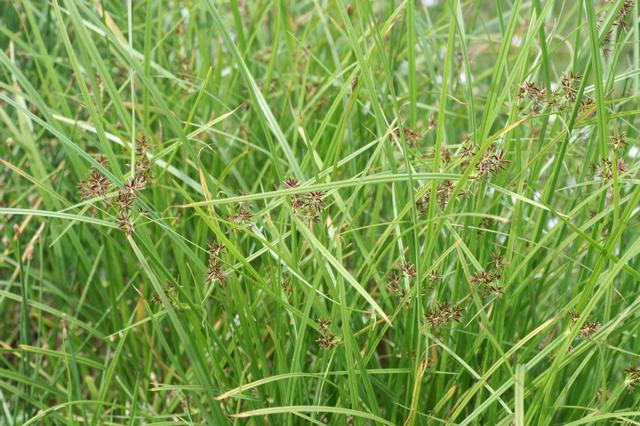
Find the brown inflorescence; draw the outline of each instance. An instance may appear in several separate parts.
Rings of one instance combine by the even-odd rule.
[[[445,325],[453,321],[459,321],[461,317],[462,312],[462,308],[457,305],[452,305],[448,303],[444,302],[438,304],[433,308],[428,311],[425,318],[429,325],[435,328]]]
[[[331,332],[330,327],[333,321],[324,319],[318,319],[317,323],[320,329],[320,336],[316,340],[320,347],[324,349],[331,349],[335,347],[339,342],[339,340],[334,333]]]
[[[323,191],[312,191],[304,193],[295,193],[290,196],[291,206],[294,212],[303,219],[311,224],[320,223],[320,213],[326,208],[326,204],[324,200],[325,194]],[[283,182],[283,186],[288,189],[297,188],[300,186],[299,181],[293,178],[288,178]]]
[[[227,275],[223,268],[220,256],[225,248],[225,244],[214,241],[209,246],[207,250],[209,255],[207,275],[205,280],[208,285],[217,280],[221,286],[225,286],[227,279]]]

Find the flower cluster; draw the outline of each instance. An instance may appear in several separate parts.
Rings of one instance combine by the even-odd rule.
[[[506,262],[502,255],[501,255],[499,251],[494,251],[491,255],[491,263],[496,269],[500,269],[504,268],[505,265],[506,267]]]
[[[502,270],[506,264],[504,259],[499,252],[494,252],[491,256],[490,268],[471,275],[470,283],[480,287],[481,292],[485,295],[493,295],[500,298],[503,294],[503,287],[499,283],[502,277]]]
[[[479,234],[483,234],[485,231],[493,228],[495,223],[495,219],[491,217],[483,217],[479,223],[479,224],[478,228],[476,232]]]
[[[417,274],[416,266],[413,264],[408,262],[404,262],[400,267],[396,267],[389,275],[387,284],[386,288],[392,295],[401,298],[407,297],[407,291],[405,287],[401,283],[403,275],[408,279],[416,278]]]
[[[131,211],[136,197],[139,192],[146,188],[151,176],[151,163],[148,157],[148,153],[152,146],[143,135],[136,141],[135,150],[135,161],[133,169],[134,171],[133,175],[128,178],[124,184],[119,190],[115,201],[118,212],[118,227],[128,236],[132,234],[134,229],[133,223],[131,219],[132,213]]]
[[[117,224],[119,229],[127,236],[132,235],[134,230],[134,226],[132,221],[127,211],[118,211],[118,217]]]
[[[455,306],[445,302],[437,304],[433,309],[431,309],[428,311],[425,317],[430,326],[436,328],[449,323],[452,321],[459,321],[462,313],[462,309],[459,305],[455,305]]]
[[[500,274],[494,271],[481,271],[480,273],[476,273],[472,274],[471,279],[471,283],[474,284],[479,285],[481,290],[483,294],[488,295],[492,294],[498,297],[502,296],[503,292],[503,288],[497,283],[501,276]]]
[[[625,370],[626,376],[625,381],[626,387],[629,392],[633,391],[640,383],[640,367],[629,367]]]
[[[584,112],[584,111],[588,111],[591,106],[595,105],[595,101],[591,98],[586,96],[582,98],[580,105],[580,110]]]
[[[613,179],[614,171],[619,175],[627,171],[627,167],[623,159],[619,158],[614,165],[613,161],[604,157],[598,164],[594,166],[595,175],[606,182],[608,182]]]
[[[436,197],[435,199],[441,209],[444,209],[448,204],[455,187],[454,183],[448,180],[439,184],[436,188]],[[423,195],[416,200],[416,209],[421,213],[425,213],[428,209],[432,194],[431,188],[427,188]],[[470,193],[467,191],[460,191],[457,195],[459,197],[466,196]]]
[[[625,0],[623,4],[614,21],[614,25],[621,28],[626,31],[627,27],[625,20],[634,4],[634,0]]]
[[[134,231],[133,223],[131,219],[131,213],[137,193],[145,188],[150,180],[151,168],[151,163],[148,157],[148,152],[151,146],[143,135],[136,143],[135,152],[134,172],[118,190],[117,194],[113,200],[109,203],[114,209],[118,227],[129,237]],[[105,197],[110,186],[110,183],[107,178],[103,176],[97,168],[93,167],[88,178],[80,182],[78,186],[80,194],[83,198]],[[103,166],[107,163],[101,156],[97,161]]]
[[[585,321],[581,326],[578,332],[579,336],[584,339],[589,339],[598,331],[601,326],[602,325],[598,322]],[[579,314],[574,310],[569,312],[570,319],[572,323],[576,323],[579,318]]]
[[[403,134],[406,141],[410,147],[414,147],[422,140],[423,136],[419,131],[407,126],[402,127],[396,127],[393,131],[394,135],[398,140]]]
[[[139,176],[143,176],[148,179],[150,176],[151,162],[148,156],[149,151],[154,147],[152,145],[143,134],[136,142],[135,148],[136,158],[135,169],[136,167],[136,174]]]
[[[606,54],[610,51],[609,46],[614,36],[614,31],[617,29],[624,31],[627,31],[627,26],[626,19],[633,6],[634,0],[625,0],[617,14],[611,27],[601,42],[601,46]],[[599,27],[602,22],[602,19],[598,24]]]
[[[545,87],[539,86],[534,83],[529,81],[525,81],[519,86],[518,97],[520,99],[527,99],[533,102],[533,111],[538,112],[544,108],[548,103],[547,89]]]
[[[561,78],[561,83],[562,91],[566,100],[570,102],[574,102],[577,96],[577,92],[581,80],[581,76],[573,73],[568,74],[563,74]]]
[[[442,276],[438,271],[434,270],[432,270],[428,275],[427,277],[428,281],[429,281],[434,284],[439,282],[442,280]]]
[[[216,280],[220,283],[223,287],[227,280],[227,275],[223,268],[222,263],[220,257],[221,253],[225,250],[225,245],[222,243],[218,243],[214,241],[209,245],[208,252],[209,256],[208,263],[208,269],[206,279],[206,283],[209,284]]]
[[[441,153],[440,157],[442,162],[446,165],[450,163],[452,159],[451,151],[445,146],[443,145],[441,148]],[[435,157],[435,147],[432,155]]]
[[[625,133],[621,133],[621,134],[615,136],[611,136],[610,139],[610,145],[611,149],[615,152],[619,152],[624,151],[625,148],[627,144],[626,134]]]
[[[476,164],[476,178],[487,180],[491,175],[495,175],[500,171],[505,169],[505,167],[510,161],[505,158],[506,154],[504,150],[495,150],[495,145],[491,145],[482,155],[482,159]]]
[[[165,289],[165,293],[167,297],[174,306],[177,304],[177,300],[176,296],[175,287],[173,283],[172,282],[168,282]],[[152,298],[152,301],[157,304],[161,304],[162,302],[161,298],[159,294],[155,294]]]
[[[404,273],[408,278],[412,278],[416,276],[417,274],[416,268],[414,264],[407,262],[402,265],[402,269]]]
[[[588,339],[592,337],[598,330],[601,326],[602,325],[598,322],[594,322],[586,321],[581,327],[579,331],[579,335],[584,339]]]
[[[293,289],[291,284],[290,279],[287,275],[282,279],[281,283],[281,287],[286,295],[290,303],[293,293]]]
[[[389,292],[393,295],[400,298],[404,298],[406,296],[406,292],[405,288],[401,285],[401,275],[396,271],[392,271],[389,275],[388,282],[386,287]]]
[[[253,213],[243,206],[241,205],[237,207],[235,214],[231,215],[228,220],[237,225],[248,224],[252,221],[254,216]]]
[[[332,320],[318,319],[317,323],[320,329],[320,336],[316,340],[320,347],[324,349],[331,349],[335,347],[339,342],[339,340],[334,333],[331,332],[330,327]]]
[[[473,145],[468,136],[467,135],[464,142],[463,142],[461,150],[460,155],[463,159],[468,159],[472,158],[475,154],[475,150]]]
[[[320,221],[320,213],[326,208],[326,204],[324,200],[325,194],[323,191],[311,191],[311,192],[291,194],[291,206],[295,213],[299,214],[302,218],[312,224],[319,223]],[[283,183],[284,187],[290,189],[299,187],[300,185],[299,181],[293,178],[288,178]]]
[[[82,181],[78,185],[78,189],[82,198],[87,199],[97,197],[103,197],[107,194],[110,184],[109,180],[101,174],[98,168],[92,167],[88,178]],[[102,156],[97,159],[99,164],[104,165],[107,163]]]
[[[553,110],[557,112],[568,109],[575,103],[582,78],[580,75],[572,73],[565,74],[561,76],[559,88],[551,91],[530,81],[526,81],[520,85],[518,93],[518,99],[523,100],[527,100],[531,102],[531,113],[539,113],[546,109]],[[584,95],[580,103],[580,110],[583,111],[594,104],[594,100]]]

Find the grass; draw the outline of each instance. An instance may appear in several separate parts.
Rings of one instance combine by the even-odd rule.
[[[640,191],[639,170],[640,6],[631,0],[368,1],[364,0],[223,0],[141,1],[17,0],[0,6],[0,424],[171,425],[175,424],[328,425],[581,425],[638,424],[640,420]]]

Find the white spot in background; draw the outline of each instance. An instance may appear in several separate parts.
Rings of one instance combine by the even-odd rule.
[[[424,7],[430,7],[438,5],[439,0],[422,0],[422,3]]]
[[[570,176],[566,179],[566,183],[565,183],[567,187],[571,187],[575,186],[577,182],[575,177],[574,176]],[[573,188],[569,188],[569,191],[573,191]]]
[[[495,191],[496,190],[492,187],[488,187],[486,190],[486,195],[490,197],[492,197],[494,195]]]
[[[631,146],[631,148],[629,150],[629,156],[633,158],[637,158],[640,157],[640,149],[636,146]]]
[[[557,90],[559,86],[557,82],[550,82],[550,87],[552,91]]]
[[[399,71],[404,74],[407,74],[408,72],[408,62],[406,61],[402,61],[399,66]]]
[[[224,77],[225,77],[232,73],[230,72],[232,71],[231,67],[224,67],[221,72],[221,76]]]
[[[165,32],[169,30],[171,27],[173,23],[173,20],[169,13],[167,14],[165,19],[163,23],[163,29]]]
[[[579,130],[578,133],[577,138],[580,139],[588,139],[590,136],[592,132],[592,127],[594,126],[585,126],[585,127]]]
[[[463,70],[459,75],[459,79],[462,84],[465,84],[467,81],[466,74]]]
[[[371,103],[372,102],[368,101],[364,104],[363,108],[363,112],[365,115],[370,113]]]
[[[542,195],[540,191],[535,191],[533,195],[533,199],[536,201],[540,201]]]
[[[442,75],[436,75],[436,83],[441,84],[442,84],[443,78],[442,80]]]
[[[522,39],[520,36],[516,35],[514,35],[511,42],[513,46],[520,47],[522,44]]]
[[[185,7],[184,6],[181,10],[181,15],[184,20],[188,23],[189,17],[190,17],[190,13],[188,9]]]
[[[556,226],[558,223],[559,222],[557,218],[553,217],[548,220],[546,225],[547,229],[550,229]]]
[[[499,244],[503,244],[505,243],[507,238],[506,235],[500,234],[497,237],[497,241]]]

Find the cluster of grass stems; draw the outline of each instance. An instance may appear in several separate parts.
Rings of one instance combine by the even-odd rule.
[[[640,209],[639,150],[640,48],[639,4],[630,0],[128,0],[0,0],[0,424],[175,425],[179,424],[328,425],[577,425],[640,424]]]

